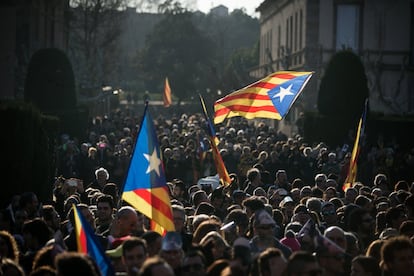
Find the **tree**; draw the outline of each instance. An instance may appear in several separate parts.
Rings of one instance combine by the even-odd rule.
[[[58,49],[54,48],[49,48],[47,49],[42,49],[35,52],[30,61],[27,74],[24,93],[25,97],[25,101],[34,103],[42,112],[53,112],[59,110],[70,109],[74,109],[76,105],[75,80],[71,64],[65,53]]]
[[[164,12],[164,18],[155,26],[153,31],[147,38],[145,46],[140,55],[140,61],[141,69],[149,91],[161,92],[163,79],[168,76],[174,95],[178,97],[180,101],[184,99],[189,99],[192,95],[196,94],[197,89],[202,85],[203,80],[200,76],[208,73],[209,63],[209,59],[212,55],[213,45],[211,41],[193,24],[192,18],[192,14],[184,9],[177,3],[167,1],[164,5],[160,6],[160,10]]]
[[[122,14],[122,10],[126,9],[127,0],[70,0],[69,21],[69,54],[78,77],[78,82],[81,87],[101,87],[102,84],[110,79],[113,80],[118,78],[116,72],[120,65],[119,60],[115,54],[117,49],[117,38],[121,32]]]
[[[352,121],[356,121],[361,115],[365,101],[369,97],[369,92],[364,67],[359,57],[350,51],[341,51],[334,55],[331,59],[326,69],[325,74],[322,79],[318,96],[318,108],[320,113],[327,116],[348,118]]]

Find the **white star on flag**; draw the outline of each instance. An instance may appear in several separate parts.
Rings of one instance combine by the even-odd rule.
[[[144,154],[144,156],[148,161],[149,162],[148,167],[146,172],[147,174],[151,172],[153,170],[158,174],[156,175],[160,176],[160,171],[159,169],[161,162],[162,161],[158,158],[156,149],[154,148],[153,152],[151,155],[147,154]]]
[[[291,84],[286,88],[280,87],[280,92],[274,95],[273,98],[279,97],[280,98],[280,102],[282,102],[285,96],[291,95],[295,95],[293,94],[295,93],[291,92],[292,84]]]

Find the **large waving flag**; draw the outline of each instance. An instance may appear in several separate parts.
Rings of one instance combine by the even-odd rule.
[[[162,163],[159,146],[152,119],[149,112],[148,105],[145,108],[144,115],[136,142],[123,190],[122,199],[127,202],[139,211],[152,220],[166,231],[174,231],[175,229],[172,217],[172,213],[168,187],[166,183],[164,168]]]
[[[169,83],[168,78],[165,78],[164,91],[163,95],[164,107],[169,107],[172,103],[171,93],[171,89]]]
[[[209,118],[205,105],[204,101],[201,95],[199,95],[205,119],[208,125],[207,127],[208,137],[209,138],[212,151],[212,154],[216,169],[221,181],[225,185],[231,184],[231,180],[228,173],[221,156],[217,146],[217,139],[215,131],[214,126]]]
[[[92,228],[77,207],[73,205],[74,214],[75,222],[75,227],[77,242],[78,252],[86,254],[92,257],[101,271],[102,275],[107,276],[116,275],[110,261],[106,255],[104,250],[98,240]]]
[[[215,113],[214,124],[222,123],[226,118],[241,116],[248,119],[259,118],[267,118],[281,120],[287,113],[311,77],[313,72],[280,71],[272,74],[246,87],[232,93],[216,101],[214,105]]]
[[[347,176],[342,187],[343,191],[346,191],[347,188],[352,187],[353,183],[356,181],[357,173],[357,166],[358,158],[361,146],[361,142],[362,140],[361,138],[364,134],[365,130],[365,126],[366,116],[368,104],[368,100],[366,100],[364,110],[362,115],[359,121],[358,128],[356,133],[356,137],[353,148],[349,165],[348,172]]]

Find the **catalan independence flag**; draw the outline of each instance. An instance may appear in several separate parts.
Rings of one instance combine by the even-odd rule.
[[[366,100],[364,110],[359,122],[353,149],[352,152],[348,170],[348,173],[343,185],[342,188],[343,191],[346,191],[347,188],[352,187],[353,183],[356,181],[357,173],[357,164],[360,150],[362,141],[362,139],[361,139],[364,134],[365,130],[365,125],[366,117],[368,106],[368,100]]]
[[[109,276],[116,275],[110,261],[106,255],[104,250],[101,245],[97,239],[95,234],[92,228],[77,207],[73,205],[74,216],[75,222],[75,227],[77,242],[78,252],[86,254],[92,257],[101,271],[101,274],[105,276]]]
[[[172,213],[168,187],[166,183],[164,168],[161,158],[159,146],[152,119],[149,112],[147,104],[145,109],[139,132],[131,159],[129,168],[122,193],[122,198],[132,206],[157,224],[162,228],[166,231],[174,231],[175,229],[172,217]]]
[[[212,151],[212,154],[216,168],[218,174],[220,179],[224,185],[227,185],[231,183],[231,180],[221,156],[217,146],[217,139],[215,131],[214,126],[209,118],[205,105],[204,101],[201,95],[199,95],[205,119],[208,125],[207,126],[208,137],[209,139]]]
[[[164,103],[164,107],[168,107],[172,104],[171,93],[171,89],[169,83],[168,78],[165,78],[164,88],[163,99]]]
[[[215,124],[221,123],[227,118],[239,116],[249,119],[258,118],[267,118],[281,120],[287,113],[311,77],[313,72],[280,71],[269,75],[269,76],[230,94],[216,101],[214,105],[215,114],[214,121]]]

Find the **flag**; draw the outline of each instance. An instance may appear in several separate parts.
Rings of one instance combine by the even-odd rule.
[[[138,135],[123,189],[122,198],[132,206],[150,219],[155,221],[156,223],[167,231],[174,231],[175,229],[172,217],[172,213],[168,187],[166,183],[164,168],[161,158],[159,146],[152,119],[147,106],[146,106]]]
[[[210,141],[210,145],[212,150],[212,154],[216,169],[221,181],[225,185],[231,184],[231,180],[228,173],[221,156],[217,146],[218,142],[215,131],[214,126],[210,120],[206,109],[204,101],[201,95],[199,95],[204,115],[207,125],[207,129],[208,137]]]
[[[164,91],[163,95],[164,107],[168,107],[172,104],[171,93],[171,89],[169,83],[168,78],[165,78]]]
[[[112,275],[116,275],[110,261],[106,255],[104,250],[98,240],[92,228],[77,207],[73,205],[75,224],[76,237],[77,241],[78,252],[86,254],[92,257],[101,271],[102,275],[107,276]]]
[[[267,118],[281,120],[287,113],[311,77],[313,72],[280,71],[269,75],[269,76],[230,94],[216,101],[214,105],[215,112],[214,123],[217,124],[222,122],[227,118],[241,116],[248,119],[259,118]]]
[[[347,188],[352,187],[353,183],[356,181],[357,171],[357,163],[362,141],[361,137],[364,135],[366,117],[368,102],[368,100],[366,100],[364,110],[362,115],[359,121],[358,128],[356,133],[356,137],[353,148],[349,165],[348,172],[347,176],[342,187],[343,192],[344,190],[345,192]]]

